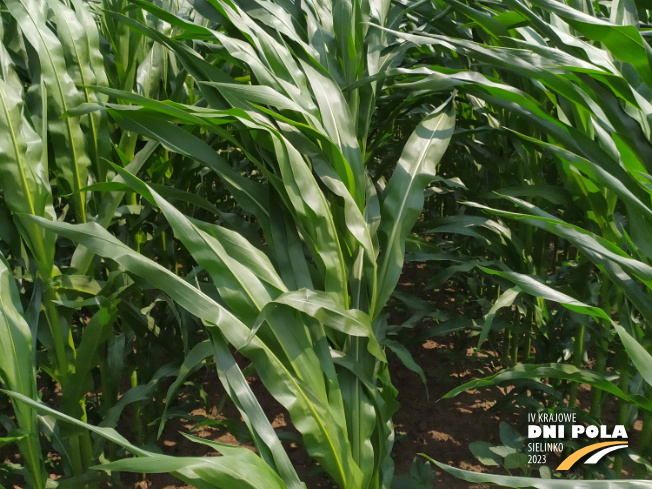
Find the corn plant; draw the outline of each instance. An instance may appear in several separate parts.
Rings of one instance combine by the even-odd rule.
[[[196,105],[157,101],[131,92],[95,87],[99,93],[132,103],[130,107],[106,103],[106,110],[124,130],[144,135],[214,171],[249,221],[259,229],[249,240],[220,223],[192,219],[178,211],[161,194],[128,171],[115,167],[130,189],[158,208],[199,267],[194,283],[171,272],[121,243],[98,223],[65,224],[39,219],[38,225],[72,239],[93,252],[117,261],[125,270],[146,280],[203,321],[211,339],[219,377],[250,428],[260,456],[243,477],[250,482],[279,480],[289,488],[302,485],[227,346],[232,345],[250,360],[269,392],[286,407],[309,452],[342,488],[387,487],[392,477],[392,415],[396,406],[383,347],[385,322],[382,311],[401,273],[405,238],[422,209],[424,187],[435,177],[437,165],[453,133],[453,102],[440,96],[422,106],[428,113],[413,131],[387,184],[373,185],[364,166],[375,166],[366,152],[378,88],[373,81],[348,89],[363,78],[373,76],[402,59],[403,49],[389,45],[394,39],[366,23],[388,24],[389,3],[284,5],[261,2],[253,9],[228,2],[193,5],[206,21],[192,22],[143,1],[136,4],[198,41],[198,51],[130,17],[115,13],[112,17],[157,41],[181,62],[203,99]],[[106,470],[170,471],[169,464],[152,464],[151,455],[104,465]],[[229,470],[215,466],[215,485],[230,488]],[[182,479],[193,469],[193,462],[179,459]],[[225,158],[217,148],[226,144],[234,149]],[[283,31],[269,30],[269,26],[282,20]]]
[[[253,370],[274,398],[287,408],[309,454],[340,488],[389,488],[392,481],[393,415],[398,406],[386,359],[391,352],[418,371],[386,311],[407,257],[453,264],[432,277],[433,288],[454,277],[484,299],[475,311],[480,346],[504,316],[503,360],[511,368],[450,392],[514,381],[570,383],[569,408],[576,408],[578,383],[593,387],[591,415],[598,419],[606,395],[620,398],[619,423],[644,416],[639,456],[649,455],[651,399],[649,226],[651,197],[649,113],[649,45],[640,30],[649,20],[647,10],[628,1],[566,4],[547,0],[493,2],[348,0],[291,2],[280,0],[102,1],[100,5],[73,0],[4,0],[0,26],[0,252],[0,378],[12,397],[17,428],[6,437],[19,443],[28,487],[44,488],[46,475],[36,426],[38,422],[62,458],[68,486],[96,488],[103,480],[93,463],[119,485],[116,472],[169,472],[195,487],[301,488],[305,486],[245,377]],[[177,391],[192,371],[212,356],[218,377],[249,430],[257,452],[189,437],[222,453],[221,457],[170,457],[142,447],[153,440],[160,410],[159,436]],[[544,480],[469,473],[434,463],[466,480],[520,487],[579,487],[578,481]],[[62,407],[58,412],[37,401],[36,369],[62,386]],[[560,333],[572,339],[571,366],[558,362],[548,337]],[[572,282],[563,272],[558,253],[548,260],[550,241],[579,262]],[[434,181],[447,200],[430,199],[415,236],[410,234],[424,208],[424,192]],[[128,441],[114,430],[128,408],[134,439]],[[590,343],[596,345],[596,372],[580,369]],[[103,392],[97,412],[88,412],[87,390]],[[397,293],[396,297],[434,317],[431,306]],[[599,291],[568,289],[577,281],[598,283]],[[584,481],[585,487],[612,487],[612,481]],[[615,384],[603,374],[608,365],[619,374]],[[132,386],[118,399],[124,379]],[[623,459],[616,459],[612,475],[619,473]],[[164,380],[176,378],[165,395]],[[118,446],[136,456],[124,459]]]
[[[9,388],[35,398],[35,367],[62,386],[62,411],[81,420],[87,420],[85,391],[93,382],[92,370],[103,353],[118,313],[115,305],[120,303],[120,295],[127,287],[121,278],[110,282],[117,287],[104,289],[107,301],[84,302],[89,296],[97,294],[106,283],[100,276],[84,275],[91,269],[93,254],[82,246],[72,250],[72,267],[62,274],[53,234],[26,220],[26,216],[36,216],[50,220],[96,221],[105,226],[110,225],[125,193],[90,189],[91,182],[102,186],[115,175],[104,159],[131,162],[132,168],[141,168],[157,146],[155,142],[135,150],[138,137],[115,133],[105,112],[82,109],[103,100],[90,86],[108,86],[108,58],[101,53],[100,29],[87,4],[82,2],[24,2],[4,1],[0,22],[0,108],[0,211],[2,215],[3,267],[3,316],[7,338],[18,338],[6,345],[1,381]],[[89,431],[57,425],[42,420],[41,428],[59,452],[67,454],[63,461],[65,474],[88,478],[88,469],[94,459]],[[35,419],[17,405],[15,411],[19,429],[29,431],[19,441],[30,487],[44,487],[46,478]],[[138,83],[160,85],[159,79],[142,66],[143,55]],[[20,279],[21,293],[30,298],[25,315],[12,278],[12,272]],[[84,319],[85,328],[79,327],[80,316],[77,309],[99,306],[99,311]],[[119,394],[113,389],[103,389],[107,401]],[[63,117],[77,107],[83,107],[76,116]],[[37,355],[37,340],[45,348],[44,355]],[[117,80],[135,85],[135,77]],[[170,84],[164,81],[161,89],[168,90]],[[111,402],[105,402],[104,409],[109,410]]]

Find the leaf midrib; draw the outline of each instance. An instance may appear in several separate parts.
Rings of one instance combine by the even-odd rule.
[[[52,69],[63,108],[65,113],[68,109],[60,77],[47,43],[42,34],[42,32],[31,13],[28,9],[24,7],[21,2],[21,6],[33,24],[33,26],[38,35],[47,54],[47,59]],[[78,165],[78,158],[77,149],[73,134],[71,117],[66,117],[66,124],[68,135],[70,139],[71,152],[72,150],[74,183],[78,187],[74,190],[78,190],[82,188]],[[82,195],[79,196],[80,210],[80,214],[84,222],[86,218],[85,213],[84,199]]]
[[[11,136],[12,144],[18,165],[21,179],[31,214],[35,215],[35,208],[33,200],[27,184],[24,162],[19,150],[16,134],[10,116],[3,90],[0,87],[0,97]]]

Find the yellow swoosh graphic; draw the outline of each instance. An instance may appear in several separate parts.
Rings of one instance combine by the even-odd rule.
[[[579,450],[575,452],[565,459],[561,463],[556,470],[567,470],[571,468],[577,461],[585,455],[600,449],[601,448],[621,444],[626,446],[627,442],[619,441],[614,441],[612,442],[603,442],[590,445]]]

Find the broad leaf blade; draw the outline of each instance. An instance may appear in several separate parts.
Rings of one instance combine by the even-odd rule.
[[[389,298],[397,283],[402,270],[404,260],[405,240],[423,208],[423,190],[435,177],[438,164],[449,144],[455,125],[455,110],[451,98],[420,123],[407,142],[394,173],[382,196],[380,236],[382,253],[378,272],[379,294],[372,317],[378,314]]]

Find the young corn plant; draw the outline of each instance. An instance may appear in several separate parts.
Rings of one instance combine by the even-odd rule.
[[[597,416],[605,392],[621,399],[619,419],[624,425],[637,408],[644,418],[639,455],[649,454],[650,424],[649,239],[650,209],[649,62],[637,15],[648,23],[647,12],[627,1],[601,5],[597,12],[587,3],[566,4],[544,0],[465,4],[456,0],[410,3],[380,0],[319,2],[195,0],[189,4],[105,1],[96,27],[87,4],[4,0],[0,57],[0,209],[2,249],[9,260],[0,262],[1,379],[13,396],[18,439],[30,486],[44,487],[45,477],[34,415],[25,405],[77,427],[50,431],[65,438],[54,448],[67,455],[69,485],[95,485],[100,479],[87,467],[101,456],[102,446],[92,432],[139,456],[101,465],[105,471],[170,472],[195,487],[305,487],[234,357],[234,348],[250,362],[267,389],[287,410],[309,453],[341,488],[388,488],[392,478],[392,416],[397,407],[385,351],[408,352],[394,340],[384,310],[401,273],[406,248],[430,244],[407,236],[422,211],[424,190],[434,179],[458,118],[457,153],[446,163],[457,170],[463,157],[490,169],[490,176],[460,174],[474,203],[466,205],[468,215],[437,222],[435,233],[463,232],[488,244],[489,252],[469,257],[457,270],[482,270],[486,284],[499,284],[503,291],[487,313],[479,338],[487,337],[498,310],[529,294],[526,331],[513,332],[506,354],[511,363],[529,359],[530,342],[555,312],[546,302],[557,302],[593,321],[578,321],[572,364],[519,365],[450,393],[516,379],[557,379],[594,386],[593,415]],[[248,426],[258,452],[197,440],[222,453],[223,457],[169,457],[143,449],[142,404],[177,367],[168,364],[153,372],[152,361],[129,362],[135,351],[184,352],[187,372],[212,354],[219,378]],[[568,242],[600,271],[600,302],[585,304],[547,284],[548,264],[543,255],[552,235]],[[62,385],[62,413],[36,402],[33,339],[38,338],[52,359],[37,366]],[[211,343],[198,343],[189,327],[165,328],[145,313],[162,301],[175,302],[202,323]],[[577,482],[474,474],[443,467],[466,480],[520,487],[577,487]],[[101,426],[88,425],[83,392],[98,362],[103,394]],[[133,401],[134,443],[113,431],[125,406]],[[580,370],[586,341],[597,343],[596,373]],[[618,350],[617,386],[604,375],[609,347]],[[69,310],[100,306],[84,327],[75,327]],[[474,197],[494,189],[525,212]],[[34,297],[24,314],[12,272]],[[128,370],[134,389],[117,401],[121,371]],[[53,232],[78,244],[75,248],[54,242]],[[508,155],[517,168],[492,167]],[[101,59],[100,34],[112,55]],[[182,374],[168,391],[168,402],[183,379]],[[610,487],[611,481],[591,481],[591,487]],[[565,185],[566,193],[545,185]]]
[[[384,352],[386,320],[382,312],[401,274],[406,237],[422,210],[424,189],[435,177],[438,163],[452,138],[455,120],[453,98],[436,94],[416,108],[426,115],[411,131],[389,180],[369,178],[375,162],[365,148],[374,141],[371,131],[379,88],[373,77],[402,61],[405,48],[376,26],[389,26],[391,5],[385,1],[353,3],[194,2],[197,23],[140,0],[134,4],[183,32],[186,43],[165,35],[131,17],[115,13],[112,17],[159,43],[173,54],[192,78],[192,89],[202,96],[196,105],[157,101],[143,95],[95,86],[95,90],[131,105],[104,104],[107,112],[124,130],[139,133],[215,172],[241,212],[229,222],[199,221],[180,212],[160,192],[127,169],[113,167],[133,192],[158,208],[197,266],[192,278],[177,275],[124,244],[97,222],[71,224],[27,217],[27,221],[75,241],[92,252],[115,261],[129,274],[141,277],[202,321],[210,337],[219,377],[249,427],[259,456],[240,448],[216,446],[223,455],[238,453],[242,461],[235,470],[222,459],[202,460],[182,458],[163,465],[155,454],[128,446],[139,458],[103,464],[104,470],[145,472],[170,471],[200,487],[232,487],[235,471],[243,487],[302,487],[301,481],[232,354],[229,344],[250,360],[266,388],[287,409],[309,453],[342,489],[389,487],[392,477],[392,416],[397,406]],[[258,229],[251,237],[232,230],[247,221]],[[125,442],[103,428],[93,430],[126,447]]]

